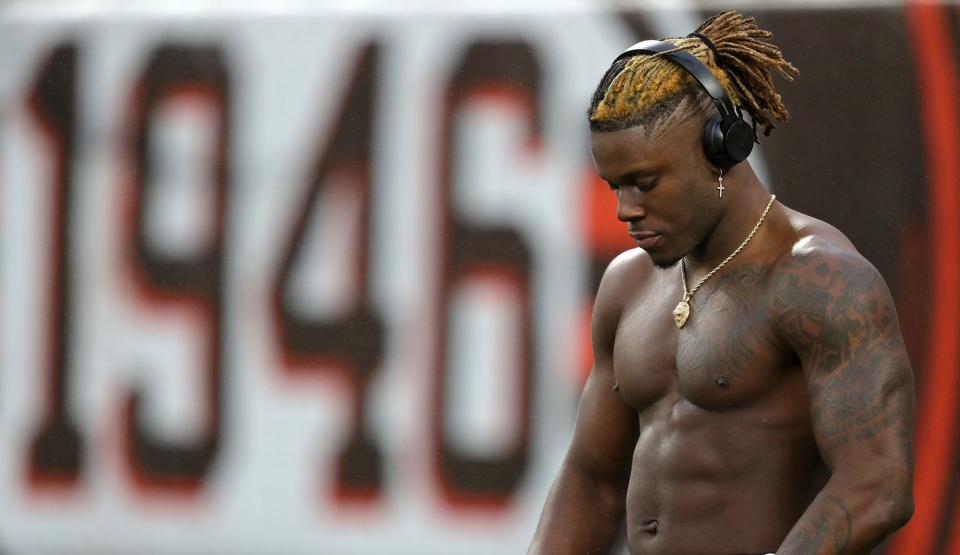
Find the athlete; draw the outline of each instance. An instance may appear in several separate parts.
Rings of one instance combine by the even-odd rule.
[[[726,11],[707,20],[688,37],[640,43],[615,61],[599,84],[590,108],[591,148],[597,171],[617,196],[617,215],[639,247],[619,255],[608,267],[600,283],[591,324],[595,364],[582,393],[572,443],[549,494],[529,553],[546,555],[608,553],[623,525],[631,555],[835,554],[867,553],[910,519],[913,511],[912,481],[913,377],[890,292],[879,273],[836,228],[776,202],[745,160],[760,128],[768,135],[774,121],[786,121],[788,114],[771,81],[773,71],[791,80],[798,73],[752,19]]]

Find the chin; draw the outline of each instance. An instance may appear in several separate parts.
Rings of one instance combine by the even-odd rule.
[[[682,258],[683,257],[670,258],[666,258],[650,254],[652,261],[657,268],[662,269],[668,269],[673,267],[677,265]]]

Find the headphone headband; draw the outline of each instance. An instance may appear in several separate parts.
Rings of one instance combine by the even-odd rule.
[[[681,50],[676,50],[676,46],[667,42],[655,40],[646,40],[633,45],[617,56],[614,62],[640,54],[661,54],[684,68],[701,86],[713,100],[722,115],[735,115],[739,117],[733,103],[727,95],[721,84],[705,65],[689,52]]]

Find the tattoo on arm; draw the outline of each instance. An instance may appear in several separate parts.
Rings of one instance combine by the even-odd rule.
[[[831,256],[812,254],[803,259],[789,262],[776,277],[779,281],[774,303],[780,329],[800,357],[809,387],[812,422],[822,449],[827,451],[869,439],[898,425],[904,427],[896,435],[907,438],[911,409],[907,394],[912,397],[909,363],[902,340],[892,299],[881,277],[868,262],[852,256]]]
[[[824,495],[818,511],[814,514],[800,527],[793,530],[781,549],[788,552],[807,553],[818,553],[824,546],[829,546],[837,553],[842,553],[848,546],[852,531],[852,525],[851,512],[842,499],[832,495]]]
[[[799,358],[808,390],[811,422],[818,447],[833,476],[788,535],[782,547],[784,553],[866,553],[903,522],[898,514],[876,510],[877,483],[893,484],[883,502],[907,506],[912,472],[913,385],[912,374],[891,295],[877,270],[856,253],[815,248],[791,258],[775,270],[772,301],[775,327]],[[881,460],[869,474],[865,467]]]

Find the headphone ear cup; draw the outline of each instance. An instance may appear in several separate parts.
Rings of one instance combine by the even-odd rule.
[[[718,114],[710,117],[705,123],[702,134],[702,141],[705,154],[710,163],[722,169],[728,169],[732,164],[728,157],[724,143],[724,135],[722,127],[722,117]]]
[[[707,159],[714,165],[722,169],[727,169],[746,159],[752,150],[754,142],[754,133],[752,127],[739,117],[729,115],[724,117],[718,114],[710,117],[704,125],[702,137],[703,146]]]
[[[752,150],[754,143],[754,132],[751,126],[743,120],[739,118],[732,118],[728,126],[723,133],[724,152],[730,162],[731,166],[746,159]]]

